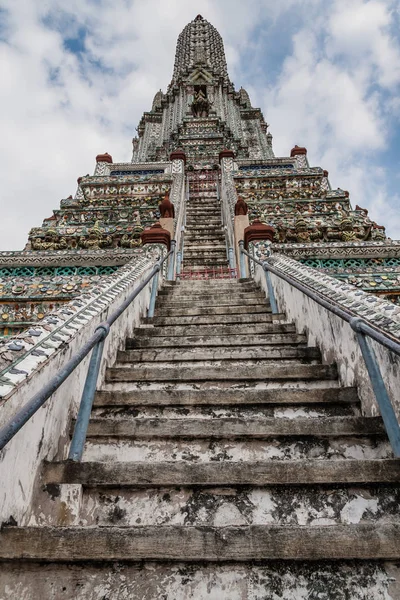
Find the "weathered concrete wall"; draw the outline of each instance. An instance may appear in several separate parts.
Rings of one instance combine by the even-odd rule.
[[[72,417],[76,414],[89,360],[85,359],[68,379],[12,440],[0,454],[0,479],[1,483],[0,504],[0,522],[8,521],[12,517],[19,525],[28,524],[30,516],[30,506],[36,480],[42,461],[65,457],[68,449],[69,433]],[[0,417],[2,426],[43,387],[48,381],[73,355],[83,344],[99,324],[124,301],[134,287],[140,284],[153,267],[154,261],[149,259],[146,267],[141,269],[133,285],[125,287],[119,294],[104,299],[104,309],[87,321],[66,344],[62,344],[58,350],[48,359],[8,397],[1,407]],[[151,287],[147,286],[115,323],[106,339],[99,385],[102,383],[107,365],[114,363],[117,353],[124,345],[126,336],[130,336],[148,307]]]
[[[362,406],[363,414],[368,415],[375,415],[380,414],[378,408],[358,342],[354,333],[349,324],[315,302],[303,293],[275,275],[271,274],[271,279],[274,289],[279,311],[287,314],[287,320],[295,322],[299,333],[305,333],[308,337],[308,346],[319,346],[325,363],[337,362],[340,381],[345,386],[357,386]],[[400,380],[400,358],[379,344],[371,340],[371,344],[376,354],[390,398],[399,418],[400,415],[400,397],[398,391]],[[255,278],[268,295],[264,270],[258,265],[255,271]]]

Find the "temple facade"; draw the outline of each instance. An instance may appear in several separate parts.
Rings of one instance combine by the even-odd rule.
[[[272,137],[261,110],[253,107],[245,88],[236,89],[229,77],[222,38],[216,29],[199,14],[179,35],[172,78],[167,90],[156,92],[150,112],[144,113],[138,127],[138,137],[133,138],[133,152],[131,163],[116,163],[108,153],[98,154],[94,174],[79,177],[75,195],[62,200],[59,207],[41,225],[32,228],[25,248],[20,251],[0,253],[0,334],[6,337],[18,333],[40,321],[47,315],[75,297],[95,287],[142,251],[142,232],[165,217],[164,203],[172,203],[176,214],[189,189],[190,180],[215,182],[220,199],[225,194],[231,211],[224,218],[235,224],[235,239],[226,236],[227,266],[230,246],[237,258],[237,245],[246,228],[255,226],[262,240],[262,224],[270,228],[268,251],[276,251],[307,265],[397,303],[400,297],[400,243],[387,238],[384,227],[370,220],[367,209],[352,205],[349,191],[331,188],[325,166],[309,167],[306,147],[295,145],[285,157],[274,157]],[[176,218],[172,218],[169,230],[172,238],[175,234]],[[262,254],[262,244],[257,243],[257,252]]]

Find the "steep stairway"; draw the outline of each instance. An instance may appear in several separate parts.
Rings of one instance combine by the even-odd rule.
[[[228,266],[225,236],[221,222],[221,209],[217,194],[217,176],[215,172],[209,170],[206,174],[201,174],[195,179],[189,180],[189,197],[186,210],[186,225],[183,267],[183,279],[186,274],[196,272],[200,278],[207,270],[211,275],[217,272],[224,274]]]
[[[400,556],[399,516],[400,496],[400,462],[394,460],[380,418],[363,418],[355,388],[340,388],[335,365],[322,364],[319,349],[307,346],[307,338],[281,315],[272,315],[264,296],[250,279],[167,282],[160,292],[154,318],[145,320],[107,371],[105,384],[96,396],[82,463],[64,461],[45,463],[35,514],[27,528],[10,523],[2,528],[1,541],[0,597],[26,600],[67,599],[260,600],[387,600],[400,598],[398,560]]]

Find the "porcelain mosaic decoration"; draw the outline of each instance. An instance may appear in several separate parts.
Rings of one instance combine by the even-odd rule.
[[[249,224],[259,220],[275,228],[272,250],[286,255],[366,291],[375,293],[397,303],[400,297],[400,245],[387,238],[383,226],[370,220],[366,209],[352,206],[349,192],[340,189],[332,190],[325,167],[309,167],[306,148],[295,145],[287,157],[274,157],[272,137],[261,110],[253,107],[248,93],[242,88],[237,90],[229,77],[222,38],[216,29],[200,15],[187,25],[179,36],[172,80],[166,91],[158,91],[148,112],[144,113],[138,127],[138,136],[134,138],[131,163],[115,162],[108,152],[98,154],[93,175],[79,176],[75,195],[62,200],[53,213],[31,229],[26,246],[21,252],[0,252],[0,335],[9,336],[18,333],[40,321],[50,311],[57,309],[141,253],[141,233],[161,218],[160,206],[166,195],[175,208],[174,227],[186,189],[186,176],[207,169],[215,169],[220,191],[228,200],[232,222],[238,200],[246,207]]]

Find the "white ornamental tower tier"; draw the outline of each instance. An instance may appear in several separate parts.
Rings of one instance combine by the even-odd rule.
[[[176,51],[172,85],[188,76],[189,73],[199,65],[203,65],[217,78],[221,78],[226,86],[230,84],[228,73],[223,41],[221,36],[214,26],[212,25],[199,14],[195,20],[189,23],[183,30],[178,38]]]
[[[150,112],[145,112],[138,126],[138,137],[134,137],[132,162],[138,163],[163,161],[168,159],[171,152],[179,148],[183,150],[192,166],[201,168],[205,165],[218,162],[218,153],[225,148],[233,149],[237,157],[258,160],[273,158],[272,137],[267,131],[267,125],[260,109],[252,107],[248,93],[242,88],[237,92],[229,77],[222,37],[213,25],[199,15],[186,26],[178,37],[172,80],[165,95],[161,90],[155,95]]]

